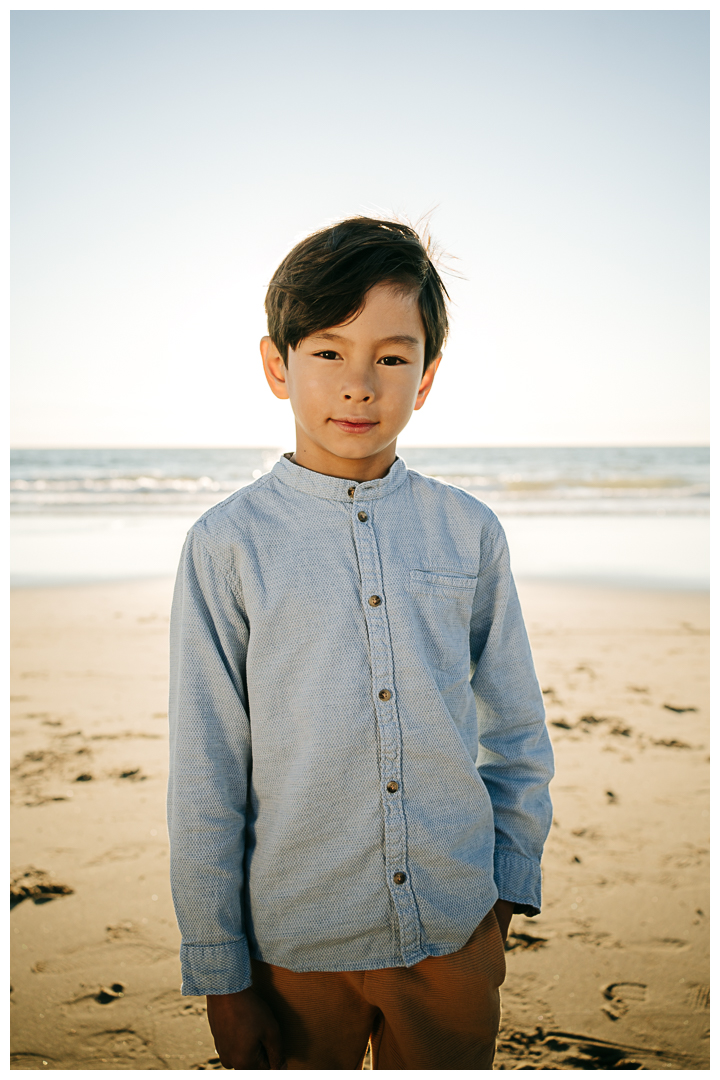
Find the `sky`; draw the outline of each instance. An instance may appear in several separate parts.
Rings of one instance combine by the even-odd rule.
[[[14,11],[11,26],[12,444],[22,446],[293,446],[291,408],[271,395],[262,375],[258,342],[266,330],[263,299],[274,269],[293,244],[315,229],[352,214],[400,215],[414,223],[430,212],[430,231],[444,250],[451,305],[451,334],[433,392],[400,438],[403,445],[670,445],[708,442],[708,12],[696,11],[172,11]]]

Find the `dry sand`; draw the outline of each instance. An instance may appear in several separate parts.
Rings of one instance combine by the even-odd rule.
[[[706,594],[595,589],[525,583],[520,589],[556,749],[555,818],[545,856],[545,905],[541,917],[512,920],[497,1069],[708,1069],[708,603]],[[14,763],[12,860],[18,901],[12,912],[12,1050],[15,1069],[218,1069],[202,1000],[179,995],[178,934],[170,897],[164,805],[166,777],[167,628],[172,582],[164,581],[13,592],[12,758]]]

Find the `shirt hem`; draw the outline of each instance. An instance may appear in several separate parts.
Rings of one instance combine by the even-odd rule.
[[[340,962],[333,964],[324,963],[320,966],[316,963],[295,963],[291,966],[287,963],[279,963],[269,957],[267,952],[262,956],[257,955],[258,950],[250,950],[251,960],[256,963],[262,963],[297,973],[326,972],[366,971],[413,966],[428,958],[450,955],[461,950],[467,943],[472,935],[494,905],[495,900],[478,916],[461,941],[435,943],[410,952],[406,961],[399,953],[390,958],[361,959],[356,962]]]

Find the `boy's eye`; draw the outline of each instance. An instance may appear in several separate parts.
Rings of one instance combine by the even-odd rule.
[[[338,358],[339,354],[335,351],[331,350],[323,350],[313,354],[322,358],[334,359]]]
[[[396,366],[400,364],[406,364],[405,360],[397,356],[384,356],[377,362],[385,366]]]

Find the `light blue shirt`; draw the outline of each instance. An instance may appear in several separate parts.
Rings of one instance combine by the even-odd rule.
[[[540,907],[540,855],[552,819],[548,788],[553,763],[542,702],[511,571],[505,535],[492,510],[464,491],[414,472],[399,458],[384,478],[358,483],[316,473],[283,458],[264,476],[206,512],[188,533],[177,579],[171,622],[170,777],[168,804],[173,895],[182,937],[183,994],[238,992],[251,984],[250,956],[296,971],[380,969],[459,951],[499,896],[534,914]]]

